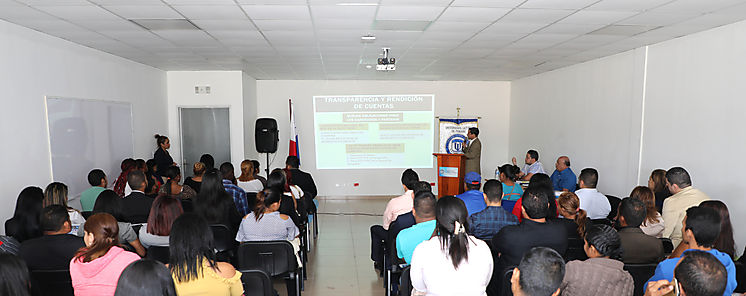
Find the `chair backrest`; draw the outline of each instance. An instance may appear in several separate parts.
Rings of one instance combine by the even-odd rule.
[[[254,209],[256,205],[257,201],[257,192],[246,192],[246,197],[249,209]]]
[[[69,269],[63,270],[35,270],[30,272],[31,279],[32,291],[34,295],[50,295],[73,296],[74,292]]]
[[[505,271],[502,281],[500,292],[500,296],[513,296],[511,287],[512,285],[511,280],[513,273],[513,268],[509,268],[509,269]]]
[[[644,295],[644,285],[653,275],[657,266],[657,263],[650,263],[646,264],[624,264],[624,270],[628,271],[633,278],[635,290],[634,291],[634,296],[639,296]]]
[[[209,225],[213,234],[215,247],[218,252],[222,252],[233,248],[235,243],[234,244],[235,239],[228,227],[226,225],[218,224]]]
[[[92,214],[92,211],[85,211],[81,212],[81,213],[84,219],[88,219]]]
[[[240,244],[237,251],[238,259],[238,268],[242,270],[245,269],[256,269],[264,271],[271,277],[284,274],[288,272],[296,271],[298,266],[293,247],[289,241],[267,241],[245,242]]]
[[[407,266],[403,269],[402,274],[400,279],[401,283],[399,287],[399,295],[402,296],[410,296],[411,294],[412,288],[413,290],[411,279],[411,266]]]
[[[407,214],[402,214],[396,219],[390,223],[388,232],[387,233],[386,243],[387,245],[387,256],[389,256],[390,260],[386,261],[391,263],[391,265],[396,265],[398,260],[397,252],[396,247],[396,238],[399,232],[403,230],[412,226],[414,221],[407,221],[405,218],[401,217]],[[390,268],[390,266],[386,266],[386,268]]]
[[[596,225],[603,225],[612,226],[612,221],[606,218],[602,218],[600,219],[592,219],[591,222]]]
[[[672,241],[668,238],[660,238],[663,248],[664,254],[671,254],[674,248]]]
[[[268,274],[263,271],[259,270],[240,270],[241,274],[242,272],[241,280],[244,290],[244,296],[274,296],[274,290],[273,285],[271,279]]]
[[[181,202],[182,208],[185,213],[192,212],[193,212],[194,208],[193,206],[193,202],[191,199],[187,199],[185,200],[181,200]]]
[[[621,202],[621,199],[617,197],[609,195],[606,195],[611,207],[611,211],[607,217],[609,220],[613,220],[616,216],[617,215],[618,207]]]
[[[736,280],[738,284],[737,287],[734,292],[739,293],[745,293],[746,291],[746,267],[743,262],[746,258],[743,254],[739,259],[739,260],[734,262],[736,270]]]
[[[584,247],[584,240],[580,238],[572,237],[568,237],[568,247],[566,251],[563,259],[567,262],[574,260],[584,260],[588,258],[585,252]]]
[[[165,246],[152,246],[147,249],[146,258],[155,260],[160,262],[164,264],[168,264],[169,262],[170,254],[169,247]]]

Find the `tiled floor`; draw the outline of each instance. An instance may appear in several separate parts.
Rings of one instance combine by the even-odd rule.
[[[389,198],[379,197],[361,198],[347,199],[342,198],[326,199],[319,199],[319,235],[317,240],[311,244],[312,250],[309,255],[308,272],[308,278],[305,282],[305,290],[301,295],[314,296],[327,296],[346,295],[353,296],[384,295],[383,281],[377,275],[370,257],[370,238],[369,229],[371,225],[380,224],[382,219],[381,215]],[[275,282],[275,289],[282,295],[286,294],[284,282]]]

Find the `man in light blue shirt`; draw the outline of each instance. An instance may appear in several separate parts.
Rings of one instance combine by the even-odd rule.
[[[576,190],[576,184],[577,178],[573,171],[571,170],[570,165],[570,159],[566,156],[562,156],[557,159],[557,161],[555,165],[556,169],[553,173],[550,178],[552,182],[553,190],[558,191],[569,191],[571,192]]]
[[[735,265],[729,255],[712,248],[720,232],[720,228],[721,218],[716,209],[697,206],[687,209],[685,218],[682,223],[682,227],[683,241],[688,245],[688,249],[684,253],[695,251],[703,251],[711,254],[723,264],[727,273],[727,283],[723,296],[731,295],[737,286]],[[673,281],[674,271],[681,258],[673,258],[662,261],[658,264],[654,274],[646,284],[646,290],[648,284],[661,280]]]
[[[420,192],[415,196],[413,204],[414,205],[412,213],[415,218],[416,224],[399,232],[396,238],[396,242],[397,256],[405,260],[407,264],[411,264],[412,255],[416,247],[422,242],[430,239],[434,233],[436,225],[435,214],[436,197],[430,192],[424,192]]]
[[[467,209],[468,215],[470,216],[483,210],[487,207],[484,198],[484,194],[480,192],[481,182],[481,177],[478,173],[474,172],[469,172],[465,174],[464,180],[465,192],[455,196],[463,201]]]
[[[538,161],[539,157],[537,150],[528,150],[525,159],[525,164],[523,170],[517,176],[522,180],[529,181],[531,177],[535,174],[539,173],[546,174],[542,164]],[[517,165],[517,159],[513,156],[512,161],[513,165]]]

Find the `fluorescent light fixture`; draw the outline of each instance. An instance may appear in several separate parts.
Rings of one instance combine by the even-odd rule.
[[[367,35],[361,36],[361,40],[364,41],[372,41],[376,40],[376,37],[373,35],[369,34]]]
[[[378,6],[378,3],[366,3],[348,2],[344,2],[342,3],[338,3],[335,5],[342,6]]]

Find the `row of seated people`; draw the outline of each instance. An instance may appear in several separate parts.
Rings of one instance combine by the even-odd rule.
[[[479,192],[479,179],[466,175],[467,192],[474,191],[479,193],[480,200],[462,195],[456,197],[464,203],[467,211],[468,233],[490,243],[495,261],[496,278],[490,286],[490,294],[498,295],[499,274],[504,270],[517,265],[524,252],[533,246],[550,246],[558,250],[566,260],[585,259],[589,257],[585,237],[593,224],[581,206],[582,202],[577,195],[571,192],[565,192],[555,201],[553,191],[535,180],[550,179],[545,174],[534,174],[527,190],[546,197],[547,205],[542,209],[532,208],[532,216],[528,215],[522,202],[516,203],[523,219],[519,225],[519,218],[500,206],[506,200],[503,191],[505,186],[495,179],[485,182],[484,193]],[[419,187],[428,192],[428,182],[418,182],[415,171],[407,170],[402,174],[402,183],[407,193],[390,201],[384,214],[384,223],[389,222],[388,229],[381,225],[371,226],[372,248],[371,257],[380,267],[386,246],[391,244],[384,239],[396,238],[395,253],[406,263],[412,263],[411,257],[414,250],[422,241],[428,240],[436,227],[431,212],[417,207],[427,204],[414,193]],[[614,231],[619,241],[620,250],[614,259],[618,259],[619,270],[626,263],[658,263],[664,256],[662,241],[646,233],[644,227],[659,224],[660,215],[655,208],[653,192],[648,188],[640,186],[634,189],[631,197],[623,200],[617,208],[615,225],[620,231]],[[722,260],[733,280],[729,281],[728,290],[732,292],[735,287],[735,274],[733,262],[734,245],[727,207],[721,201],[704,201],[700,206],[716,213],[718,219],[716,232],[711,229],[704,230],[714,236],[713,241],[704,245]],[[698,248],[693,243],[683,239],[678,248],[671,254],[671,258],[678,258],[685,250]],[[478,200],[485,205],[469,215],[470,202],[473,206]],[[681,238],[687,237],[683,217],[678,228]],[[671,279],[672,275],[658,272],[653,278],[659,277]],[[647,229],[659,232],[663,228],[659,225]],[[411,208],[406,208],[406,201],[411,201]],[[579,183],[589,184],[587,177]],[[598,177],[596,172],[592,176],[596,183]],[[688,180],[688,174],[684,169],[676,170],[683,171]],[[671,201],[677,201],[675,196]]]

